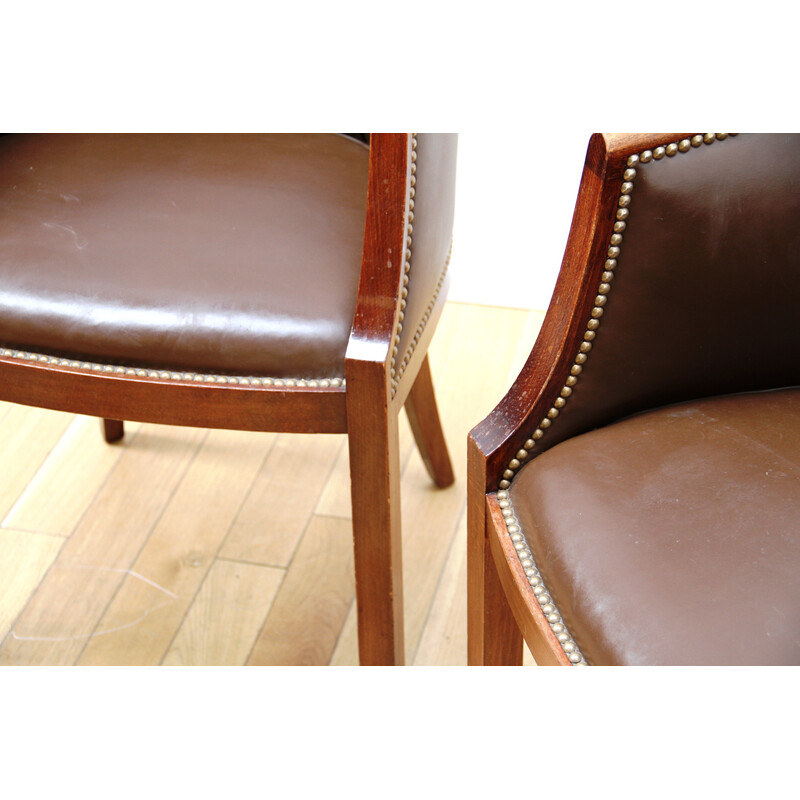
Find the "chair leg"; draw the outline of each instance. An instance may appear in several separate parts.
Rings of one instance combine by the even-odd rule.
[[[518,666],[522,664],[523,654],[523,639],[505,595],[488,541],[486,503],[483,491],[483,483],[478,481],[470,463],[470,477],[477,486],[470,486],[468,504],[468,661],[469,665],[501,665]]]
[[[421,456],[429,474],[439,488],[450,486],[455,480],[438,412],[428,358],[427,354],[405,402],[405,407],[412,432]]]
[[[122,439],[124,435],[124,422],[110,419],[102,419],[104,437],[107,443],[114,443]]]
[[[348,421],[357,608],[360,664],[365,665],[403,665],[404,659],[401,524],[400,519],[400,470],[397,414],[387,406],[386,399],[377,408],[375,402],[365,402],[364,393],[348,399]]]

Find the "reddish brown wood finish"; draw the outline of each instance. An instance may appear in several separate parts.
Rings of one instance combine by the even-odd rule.
[[[222,384],[199,383],[97,373],[0,357],[0,392],[6,401],[117,420],[127,420],[199,427],[282,432],[316,433],[343,433],[347,431],[344,388],[270,388]]]
[[[347,408],[349,439],[360,663],[364,665],[403,664],[402,564],[397,407],[392,405],[390,378],[391,355],[404,267],[411,144],[409,135],[374,134],[372,138],[363,265],[352,331],[344,365],[348,389]]]
[[[453,482],[437,412],[425,354],[444,302],[435,305],[394,397],[391,391],[391,358],[404,273],[410,179],[411,135],[403,134],[371,134],[368,196],[362,269],[353,323],[345,360],[346,388],[262,387],[206,382],[177,381],[94,372],[0,357],[0,400],[103,417],[107,442],[122,438],[124,420],[213,428],[308,433],[349,433],[360,656],[362,664],[402,664],[404,659],[398,432],[398,413],[410,392],[414,430],[439,486]],[[421,384],[412,390],[419,372]]]
[[[468,618],[468,665],[521,665],[523,655],[521,634],[510,609],[489,545],[489,534],[486,499],[483,487],[486,462],[471,440],[468,444]]]
[[[539,664],[570,664],[543,616],[512,547],[494,496],[505,468],[545,416],[560,393],[583,338],[605,262],[607,247],[628,156],[693,135],[684,133],[659,133],[655,134],[596,134],[591,137],[566,249],[554,293],[537,340],[518,378],[492,413],[471,431],[468,444],[468,592],[469,656],[471,664],[518,664],[515,637],[506,630],[511,614]],[[501,583],[511,613],[505,615],[496,596],[495,579]]]
[[[106,442],[110,444],[122,440],[124,436],[124,422],[117,420],[103,419],[103,431]]]
[[[470,436],[487,459],[487,491],[494,491],[505,467],[546,414],[559,394],[580,344],[593,306],[596,288],[603,270],[611,225],[616,211],[622,177],[628,156],[658,145],[693,135],[682,133],[660,133],[656,134],[596,134],[591,137],[562,266],[544,322],[527,362],[509,391],[491,414],[471,431]]]

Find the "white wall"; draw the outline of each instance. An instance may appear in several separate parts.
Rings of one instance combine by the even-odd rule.
[[[454,238],[449,299],[462,302],[546,310],[558,274],[571,221],[585,155],[591,131],[575,130],[563,132],[529,130],[524,133],[489,132],[467,131],[459,134],[459,144]]]

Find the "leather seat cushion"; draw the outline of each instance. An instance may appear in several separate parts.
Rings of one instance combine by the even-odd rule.
[[[364,144],[337,134],[113,134],[0,136],[0,345],[103,362],[208,372],[308,378],[341,376],[354,311],[363,247],[369,150]]]
[[[525,466],[511,485],[511,500],[545,582],[575,640],[590,664],[800,664],[800,388],[702,399],[649,412],[562,442]]]

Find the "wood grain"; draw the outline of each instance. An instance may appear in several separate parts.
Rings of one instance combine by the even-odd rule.
[[[73,419],[3,521],[3,526],[67,536],[72,532],[97,492],[124,452],[123,448],[108,446],[98,431],[98,422],[95,418],[80,416]],[[129,423],[127,433],[129,443],[133,441],[139,428],[139,423]],[[67,471],[81,476],[81,481],[64,482],[60,478]],[[18,454],[12,451],[7,454],[7,458],[16,458]],[[66,415],[57,416],[68,419]]]
[[[284,576],[282,570],[239,562],[216,560],[207,576],[203,585],[173,643],[163,660],[164,665],[196,666],[241,665],[247,657]]]
[[[0,641],[5,638],[64,544],[63,539],[45,534],[11,530],[0,530]]]
[[[243,504],[257,473],[276,438],[275,434],[255,434],[233,431],[211,431],[206,437],[155,527],[131,567],[133,574],[126,575],[97,628],[114,632],[89,639],[79,659],[80,664],[116,664],[139,665],[158,664],[167,651],[208,572],[217,558],[221,546]],[[154,591],[154,584],[162,589]]]
[[[324,665],[329,661],[354,595],[352,529],[347,521],[332,518],[314,517],[295,556],[247,662],[252,665]]]
[[[89,638],[100,633],[98,625],[103,613],[163,510],[189,464],[205,432],[197,430],[173,429],[153,426],[140,434],[121,458],[74,533],[65,543],[54,563],[0,649],[0,664],[72,664]],[[138,501],[130,502],[130,487],[136,485]]]

